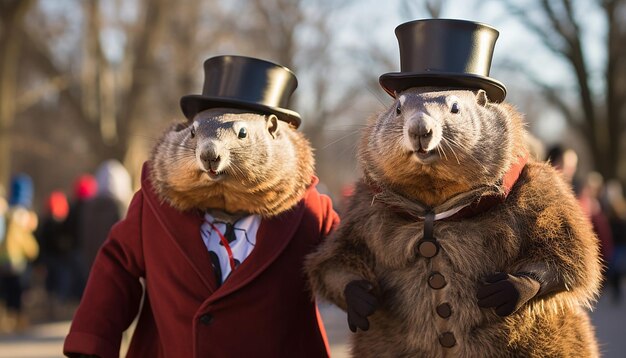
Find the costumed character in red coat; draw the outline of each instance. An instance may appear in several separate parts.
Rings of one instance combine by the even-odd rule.
[[[96,258],[85,293],[64,345],[65,355],[95,355],[103,358],[119,356],[122,335],[138,313],[139,317],[128,352],[130,357],[328,357],[328,347],[316,307],[303,272],[303,258],[314,249],[339,221],[329,197],[319,194],[315,187],[317,180],[313,174],[314,163],[310,145],[297,129],[301,117],[286,106],[298,83],[294,74],[286,68],[263,60],[237,56],[218,56],[204,62],[205,80],[202,94],[183,96],[181,106],[188,121],[174,125],[163,135],[143,169],[141,187],[132,200],[126,218],[114,226]]]

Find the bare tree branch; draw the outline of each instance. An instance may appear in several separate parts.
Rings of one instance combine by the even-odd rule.
[[[548,21],[544,24],[532,21],[529,10],[514,6],[513,1],[506,1],[507,6],[513,9],[513,14],[538,37],[547,48],[569,64],[575,77],[578,88],[579,101],[583,115],[584,125],[575,126],[587,141],[598,169],[606,176],[613,176],[617,166],[621,131],[626,129],[626,125],[620,123],[624,122],[626,95],[626,59],[623,43],[626,41],[626,30],[620,26],[622,22],[616,8],[626,6],[626,0],[597,0],[597,5],[602,6],[608,31],[607,33],[605,79],[606,87],[603,105],[599,103],[590,86],[591,77],[588,68],[580,21],[585,21],[575,15],[574,1],[568,0],[553,1],[547,0],[538,0],[538,8]],[[565,117],[571,117],[571,112],[558,99],[559,91],[535,79],[528,77],[532,82],[539,86],[552,103],[564,113]],[[559,47],[553,46],[557,41],[563,44]],[[625,83],[620,87],[619,83]]]
[[[565,90],[549,84],[544,81],[530,70],[526,70],[524,73],[524,77],[530,81],[534,85],[539,88],[544,98],[562,112],[563,116],[569,125],[584,131],[588,130],[586,123],[580,120],[582,119],[580,115],[576,115],[569,104],[564,99],[562,95]],[[520,68],[524,68],[524,64],[520,61],[512,59],[508,59],[507,62],[501,64],[502,69],[509,69],[513,71],[519,71]]]
[[[506,0],[504,1],[511,14],[519,19],[525,27],[532,31],[535,35],[544,45],[548,49],[556,54],[561,55],[565,49],[564,44],[556,42],[551,31],[546,30],[543,26],[535,22],[529,15],[526,9],[521,7],[515,2],[511,0]]]

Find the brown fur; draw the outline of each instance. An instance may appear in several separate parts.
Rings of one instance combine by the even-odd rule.
[[[234,109],[212,109],[200,113],[193,121],[173,126],[165,132],[153,150],[150,162],[153,168],[151,180],[160,198],[181,211],[193,209],[216,210],[232,214],[258,214],[264,217],[275,216],[293,207],[300,199],[311,182],[314,163],[312,151],[308,140],[292,126],[271,116],[252,113]],[[198,158],[203,147],[210,142],[215,143],[223,160],[227,162],[220,181],[211,180]],[[245,123],[248,133],[245,139],[238,138],[239,127]],[[273,135],[268,128],[272,125],[271,120],[279,127]],[[190,134],[193,127],[195,135]]]
[[[472,218],[458,221],[435,221],[434,235],[441,247],[439,254],[431,259],[422,258],[416,251],[416,245],[423,235],[423,222],[408,219],[388,207],[382,198],[395,197],[410,211],[416,208],[437,206],[467,190],[483,193],[503,191],[501,178],[518,156],[523,154],[524,129],[520,114],[508,104],[480,104],[480,96],[470,91],[431,92],[414,89],[405,92],[402,115],[395,114],[396,104],[373,119],[364,132],[358,153],[365,175],[357,185],[349,207],[337,231],[307,261],[307,270],[314,292],[345,309],[343,290],[348,281],[365,278],[375,284],[374,291],[382,305],[370,318],[370,330],[353,334],[352,354],[356,357],[593,357],[599,354],[592,327],[586,312],[598,293],[600,276],[597,241],[571,190],[556,171],[547,164],[531,161],[526,165],[506,202]],[[567,288],[531,300],[517,312],[505,318],[498,317],[492,309],[482,309],[477,305],[476,292],[483,278],[496,272],[531,272],[546,282]],[[424,164],[414,159],[403,142],[402,131],[409,118],[419,112],[424,112],[440,120],[445,138],[439,148],[440,157],[432,163]],[[437,270],[447,279],[444,289],[434,290],[427,286],[428,275]],[[447,331],[453,332],[457,342],[453,348],[443,348],[438,341],[438,335]],[[445,100],[453,95],[457,96],[461,105],[461,116],[453,117]],[[452,305],[452,316],[445,320],[436,314],[435,307],[444,301]]]

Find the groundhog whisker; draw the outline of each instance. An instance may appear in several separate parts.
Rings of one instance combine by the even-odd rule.
[[[468,145],[465,143],[460,143],[444,134],[442,137],[444,139],[455,146],[457,149],[461,150],[466,151],[470,149]]]
[[[193,152],[176,152],[169,155],[169,158],[177,160],[191,158],[195,158],[195,151]]]
[[[360,123],[362,124],[347,124],[339,126],[329,127],[323,128],[324,131],[333,131],[337,132],[357,128],[361,129],[367,127],[367,124]]]
[[[459,164],[460,166],[460,161],[454,149],[449,142],[449,139],[444,136],[442,138],[442,143],[443,143],[449,147],[447,148],[449,148],[456,159],[458,165]]]
[[[351,131],[351,132],[335,140],[320,148],[318,149],[322,150],[326,149],[330,146],[335,144],[347,138],[355,135],[358,134],[359,130],[354,130],[356,131]]]
[[[370,86],[366,86],[366,87],[369,93],[375,97],[381,106],[382,109],[384,109],[388,106],[389,102],[387,98],[385,97],[384,99],[380,97],[379,91],[373,90]]]
[[[436,148],[439,155],[444,157],[444,158],[447,162],[448,158],[444,148],[442,146],[438,145]]]
[[[235,178],[240,180],[246,178],[246,174],[243,170],[242,168],[241,168],[237,165],[233,163],[231,163],[230,168],[229,167],[231,173]]]
[[[442,157],[443,157],[443,155],[441,151],[440,146],[436,146],[435,149],[436,149],[439,156]]]
[[[160,138],[156,137],[148,136],[149,135],[134,134],[129,135],[132,137],[137,137],[145,139],[149,139],[150,140],[153,142],[155,142],[159,141]]]
[[[487,168],[485,164],[484,164],[476,158],[470,153],[471,151],[466,147],[459,144],[459,143],[452,139],[444,136],[443,138],[444,138],[451,144],[455,146],[459,149],[463,151],[467,154],[467,157],[473,161],[485,171],[487,170]],[[451,148],[454,151],[452,145]],[[458,156],[457,159],[458,161]]]
[[[192,151],[195,151],[195,147],[187,146],[183,144],[173,144],[173,146],[181,148],[188,149]]]
[[[486,165],[482,163],[473,155],[469,153],[467,153],[466,157],[470,159],[477,165],[481,167],[484,172],[488,171],[488,169]]]

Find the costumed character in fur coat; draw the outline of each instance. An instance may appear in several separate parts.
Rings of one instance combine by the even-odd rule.
[[[358,154],[363,173],[339,229],[306,261],[314,291],[346,310],[352,337],[353,357],[596,357],[599,352],[587,311],[598,292],[601,268],[598,257],[598,242],[570,188],[550,165],[530,160],[525,145],[522,117],[512,106],[502,102],[506,93],[503,84],[487,76],[498,31],[488,26],[468,21],[439,19],[414,21],[401,25],[395,30],[400,44],[402,72],[382,75],[379,83],[395,99],[392,105],[372,119],[364,130]]]

